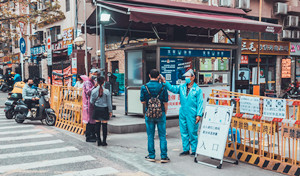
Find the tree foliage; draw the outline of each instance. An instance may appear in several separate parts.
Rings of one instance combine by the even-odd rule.
[[[60,6],[58,0],[0,0],[0,43],[5,43],[11,46],[12,40],[18,40],[20,35],[18,30],[17,32],[17,28],[20,27],[20,22],[26,25],[25,26],[29,25],[33,28],[37,29],[64,19],[65,19],[64,13],[60,10]],[[31,35],[30,38],[36,37]]]

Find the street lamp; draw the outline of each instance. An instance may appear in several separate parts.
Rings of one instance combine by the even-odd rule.
[[[80,48],[81,51],[81,47],[85,44],[85,40],[81,37],[80,36],[76,38],[73,43]]]

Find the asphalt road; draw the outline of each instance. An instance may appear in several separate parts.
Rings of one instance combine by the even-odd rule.
[[[280,174],[242,163],[238,165],[224,163],[223,168],[221,170],[193,163],[193,157],[188,156],[184,157],[177,156],[181,150],[181,145],[179,129],[177,127],[173,128],[167,129],[168,151],[171,162],[163,165],[159,161],[152,163],[144,160],[144,157],[147,153],[147,142],[146,133],[118,134],[109,134],[108,139],[109,146],[105,147],[97,147],[95,143],[85,143],[84,137],[55,127],[49,127],[38,122],[26,121],[22,124],[18,124],[13,120],[7,120],[4,115],[3,108],[0,108],[0,175],[9,176],[31,176],[60,175],[69,176],[78,175],[82,176],[103,175],[130,176],[135,175],[139,176],[150,175],[160,176],[163,175],[202,175],[210,176],[223,175],[255,176],[260,175],[280,175]],[[4,104],[6,94],[0,93],[0,106]],[[156,149],[159,160],[159,142],[156,136]],[[203,160],[211,160],[207,158]]]

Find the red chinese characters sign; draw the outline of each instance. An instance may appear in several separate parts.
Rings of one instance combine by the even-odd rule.
[[[240,64],[248,64],[249,63],[249,59],[247,55],[242,55],[241,58],[241,60]]]
[[[291,78],[291,59],[282,59],[282,66],[281,64],[282,68],[282,78]]]
[[[289,42],[281,41],[273,41],[261,40],[260,45],[260,54],[263,55],[290,55],[290,44]],[[258,40],[250,39],[243,39],[242,42],[241,51],[242,49],[242,54],[258,54]]]

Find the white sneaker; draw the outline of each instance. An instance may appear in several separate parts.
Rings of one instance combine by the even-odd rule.
[[[27,118],[30,118],[31,116],[31,112],[30,110],[27,114]]]

